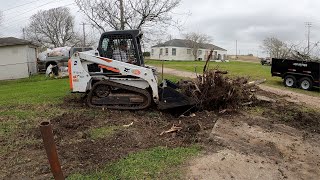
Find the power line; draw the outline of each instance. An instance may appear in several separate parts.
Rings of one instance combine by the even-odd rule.
[[[10,28],[11,27],[12,27],[16,26],[15,22],[17,22],[31,18],[29,17],[21,17],[23,18],[15,19],[15,20],[10,22],[9,25],[9,26],[4,27],[6,28],[2,28],[2,30],[6,30]],[[57,8],[62,7],[66,7],[74,4],[76,3],[70,3],[72,4],[68,4],[63,6],[55,7]],[[5,24],[7,25],[9,24]]]
[[[63,0],[55,0],[51,1],[36,7],[31,9],[31,10],[26,11],[21,13],[17,15],[16,14],[14,18],[7,19],[7,21],[10,20],[14,19],[18,16],[24,15],[29,12],[34,11],[34,10],[44,6],[55,2],[61,1]]]
[[[13,8],[6,9],[1,12],[4,12],[9,11],[13,9],[27,5],[35,2],[39,1],[41,0],[36,0],[34,1],[33,1],[23,4],[17,6],[11,7]]]
[[[14,27],[18,25],[14,23],[17,22],[31,18],[29,17],[24,17],[22,18],[14,20],[16,21],[11,21],[11,25],[4,27],[6,28],[1,28],[2,31],[8,30],[12,27]],[[75,4],[76,3],[72,3],[65,5],[56,7],[54,8],[65,7]],[[21,33],[21,29],[13,31],[14,35],[16,33]],[[38,8],[44,6],[42,5],[40,6],[36,7]],[[48,2],[47,4],[49,4]],[[35,9],[34,7],[33,9]],[[3,35],[2,36],[3,38]]]

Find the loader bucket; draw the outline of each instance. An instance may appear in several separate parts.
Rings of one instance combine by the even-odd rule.
[[[191,98],[179,92],[179,86],[176,84],[168,80],[164,80],[164,81],[161,85],[160,83],[159,93],[160,101],[158,105],[158,109],[162,110],[178,108],[182,107],[186,107],[195,105],[195,101]]]

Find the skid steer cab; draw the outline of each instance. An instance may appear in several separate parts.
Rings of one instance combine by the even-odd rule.
[[[135,110],[148,108],[155,103],[159,109],[169,109],[184,106],[190,106],[194,104],[193,100],[186,96],[179,93],[176,89],[179,87],[165,80],[158,88],[158,80],[155,69],[145,65],[141,49],[141,41],[142,35],[139,30],[124,30],[122,31],[116,31],[106,32],[102,34],[99,43],[98,50],[100,56],[93,55],[85,52],[74,53],[68,63],[70,87],[72,92],[86,94],[86,103],[91,107],[103,107],[111,109],[118,109]]]

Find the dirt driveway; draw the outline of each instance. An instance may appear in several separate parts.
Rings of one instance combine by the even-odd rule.
[[[211,134],[211,138],[216,141],[225,148],[215,153],[211,153],[195,159],[188,164],[187,172],[187,179],[240,179],[238,180],[253,179],[265,180],[274,179],[317,179],[320,175],[320,145],[319,134],[314,134],[306,139],[306,134],[302,131],[280,123],[271,124],[269,119],[257,116],[253,117],[245,114],[243,117],[226,119],[221,119],[216,122]]]
[[[320,109],[320,98],[303,94],[290,91],[277,88],[271,87],[264,85],[259,85],[259,86],[262,90],[266,91],[282,96],[288,101],[298,103],[304,105],[304,104],[310,106],[310,107]],[[196,78],[196,74],[191,72],[182,71],[170,68],[164,68],[163,71],[164,73],[189,78]],[[161,67],[157,67],[159,72],[161,72]]]

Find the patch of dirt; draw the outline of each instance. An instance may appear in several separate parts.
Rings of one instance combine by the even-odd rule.
[[[317,179],[320,175],[319,166],[320,168],[320,145],[319,134],[313,134],[312,138],[305,139],[305,132],[300,130],[277,122],[273,122],[269,119],[258,116],[242,115],[242,116],[219,119],[212,131],[211,138],[227,148],[214,153],[210,153],[199,158],[196,158],[189,162],[187,169],[187,179],[267,179]]]
[[[91,170],[104,167],[107,164],[124,157],[131,153],[159,146],[174,147],[189,146],[196,143],[204,147],[212,146],[211,149],[215,149],[214,142],[207,140],[217,118],[216,114],[209,112],[200,112],[194,117],[175,118],[168,114],[152,110],[131,112],[132,111],[93,110],[79,109],[76,111],[65,113],[50,120],[52,125],[60,161],[65,176],[78,172],[84,173]],[[9,179],[22,177],[28,177],[32,179],[48,179],[51,175],[45,152],[43,147],[40,133],[38,128],[33,128],[26,132],[26,136],[34,138],[39,142],[11,152],[1,159],[5,162],[0,178]],[[105,127],[114,126],[120,127],[112,135],[99,139],[93,139],[88,135],[88,131],[93,128]],[[180,126],[183,129],[179,132],[160,135],[163,131],[170,129],[173,124]],[[21,158],[18,165],[14,160],[17,156]],[[122,127],[131,123],[133,121],[133,125],[129,127]],[[14,173],[19,170],[19,174]]]
[[[320,133],[320,119],[319,121],[320,114],[320,110],[308,108],[300,104],[297,104],[292,102],[286,101],[285,97],[276,94],[261,90],[257,92],[258,95],[262,95],[269,98],[275,102],[261,102],[255,105],[263,110],[261,116],[271,119],[275,122],[283,123],[290,126],[313,133]]]
[[[86,107],[85,101],[84,101],[86,97],[87,96],[85,96],[81,94],[69,94],[65,96],[63,100],[63,104],[61,104],[61,106],[66,108],[70,108],[70,106],[75,107]]]
[[[69,138],[69,139],[73,138],[77,136],[77,132],[83,132],[90,128],[95,122],[95,118],[93,115],[87,114],[86,115],[81,113],[64,113],[63,115],[59,116],[56,117],[50,120],[51,124],[53,125],[54,133],[58,138],[58,141],[59,139],[64,137],[65,139]]]
[[[311,96],[303,94],[277,88],[267,86],[263,85],[259,85],[259,86],[262,90],[267,91],[271,93],[279,95],[284,97],[285,100],[295,103],[299,103],[303,105],[307,105],[313,108],[320,109],[320,99],[319,97]]]
[[[159,146],[174,147],[187,146],[195,142],[202,143],[210,132],[214,124],[214,118],[211,114],[199,113],[195,118],[182,120],[179,123],[178,119],[173,119],[170,115],[154,112],[156,117],[145,117],[148,115],[139,115],[139,113],[125,112],[132,118],[128,118],[121,116],[119,111],[112,111],[112,114],[106,120],[109,125],[111,124],[119,126],[133,122],[132,126],[128,128],[122,128],[110,136],[102,139],[93,140],[79,132],[75,133],[76,132],[65,130],[70,128],[68,123],[56,123],[52,121],[57,132],[64,131],[65,133],[60,141],[65,143],[59,145],[58,147],[60,156],[64,161],[63,167],[66,175],[76,172],[82,172],[85,166],[86,171],[102,167],[111,162],[126,156],[127,154],[149,148]],[[174,134],[167,134],[160,136],[161,132],[170,128],[173,124],[180,124],[183,130]],[[81,131],[86,130],[89,121],[85,120],[80,120],[81,127],[77,124],[71,128]],[[200,129],[195,130],[193,127],[198,121],[201,122],[201,129],[202,133],[198,133]],[[73,141],[70,137],[74,137],[75,134],[81,135]],[[69,114],[69,119],[72,119],[73,114]],[[60,118],[59,122],[67,120]],[[82,119],[86,116],[82,113]],[[122,119],[116,119],[120,117]]]
[[[310,109],[306,110],[301,106],[297,106],[293,103],[279,103],[276,105],[274,104],[270,106],[271,105],[265,105],[264,108],[265,109],[262,114],[262,116],[267,117],[271,119],[276,119],[280,122],[284,123],[290,126],[294,127],[298,129],[302,129],[312,133],[314,132],[316,133],[320,133],[320,112],[315,111]]]

